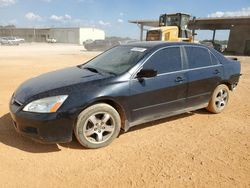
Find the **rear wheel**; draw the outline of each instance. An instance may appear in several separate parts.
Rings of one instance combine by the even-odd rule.
[[[77,123],[74,130],[76,137],[80,144],[87,148],[98,148],[106,146],[110,144],[118,135],[120,131],[121,126],[121,122],[119,114],[113,107],[109,105],[104,103],[100,103],[89,107],[82,112],[80,114],[78,118]]]
[[[223,84],[222,84],[218,86],[217,86],[213,93],[213,94],[209,102],[209,104],[207,108],[206,109],[211,112],[214,113],[219,113],[223,111],[227,104],[229,99],[229,90],[227,86]]]

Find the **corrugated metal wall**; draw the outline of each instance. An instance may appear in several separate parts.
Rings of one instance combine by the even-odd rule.
[[[24,38],[26,42],[46,42],[47,37],[48,38],[54,38],[56,39],[58,43],[62,43],[83,44],[83,42],[89,39],[95,40],[100,39],[105,39],[105,34],[103,30],[92,28],[48,28],[44,29],[26,28],[13,28],[9,29],[5,28],[0,28],[0,37],[5,37],[12,36]]]

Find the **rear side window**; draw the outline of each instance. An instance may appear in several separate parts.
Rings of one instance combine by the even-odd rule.
[[[180,48],[178,47],[171,47],[169,48],[163,49],[157,52],[145,63],[143,68],[146,69],[153,69],[157,71],[158,73],[158,74],[170,72],[178,71],[182,69],[181,57]]]
[[[204,67],[212,65],[211,63],[211,59],[209,51],[207,49],[198,47],[188,47],[186,46],[185,48],[187,55],[188,60],[189,68],[195,68]]]
[[[215,65],[219,64],[219,62],[217,58],[210,52],[212,64]]]

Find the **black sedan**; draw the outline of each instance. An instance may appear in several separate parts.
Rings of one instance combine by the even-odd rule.
[[[120,42],[119,41],[109,40],[97,40],[87,43],[85,43],[84,46],[87,51],[104,51],[120,44]]]
[[[237,85],[239,80],[241,67],[238,61],[226,58],[215,50],[202,45],[187,43],[143,42],[116,46],[84,64],[45,74],[31,79],[23,83],[14,93],[10,101],[10,110],[16,130],[20,133],[38,141],[52,143],[71,142],[73,133],[81,144],[88,148],[97,148],[105,146],[111,143],[113,139],[117,137],[121,129],[126,131],[133,126],[154,120],[175,115],[186,112],[204,108],[213,113],[220,113],[225,109],[229,98],[229,90],[233,90]]]

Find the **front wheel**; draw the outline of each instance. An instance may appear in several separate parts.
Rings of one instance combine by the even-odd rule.
[[[219,85],[218,85],[214,91],[212,96],[209,102],[209,104],[207,108],[206,109],[211,112],[214,113],[218,113],[222,112],[225,108],[228,102],[229,98],[229,90],[227,86],[223,84]]]
[[[113,107],[109,105],[104,103],[100,103],[89,107],[80,113],[74,130],[75,134],[76,137],[80,144],[87,148],[91,148],[93,149],[103,147],[109,145],[118,135],[120,131],[121,127],[121,120],[119,114]]]

